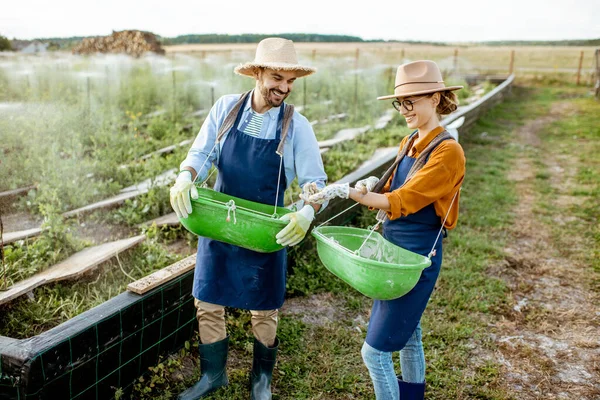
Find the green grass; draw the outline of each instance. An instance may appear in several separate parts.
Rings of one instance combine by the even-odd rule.
[[[562,118],[549,126],[542,135],[542,152],[535,155],[539,191],[536,206],[538,211],[549,228],[553,239],[560,251],[560,255],[590,266],[595,273],[590,280],[590,285],[596,292],[600,292],[600,226],[598,222],[600,218],[600,135],[598,120],[600,113],[600,103],[595,99],[588,96],[581,96],[569,101],[573,109]],[[555,220],[556,216],[572,217],[565,224]],[[554,153],[554,160],[548,160],[543,157],[548,153]],[[558,197],[566,197],[572,200],[561,203]],[[540,176],[547,177],[544,182],[539,182]],[[555,174],[554,182],[546,181]],[[579,238],[577,242],[571,242],[572,238]],[[550,162],[557,163],[551,167]],[[552,169],[560,168],[558,171]]]

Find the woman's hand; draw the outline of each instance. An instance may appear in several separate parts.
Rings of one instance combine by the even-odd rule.
[[[355,184],[355,188],[363,194],[366,194],[367,192],[371,192],[375,186],[379,181],[379,178],[375,177],[376,176],[372,176],[365,179],[360,180]]]
[[[350,190],[348,182],[343,184],[332,184],[327,186],[322,190],[317,193],[313,194],[308,197],[308,203],[322,204],[336,197],[347,199],[349,195]]]

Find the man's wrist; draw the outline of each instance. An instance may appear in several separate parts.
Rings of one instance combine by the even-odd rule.
[[[192,172],[186,169],[182,169],[184,170],[180,170],[177,177],[178,179],[183,178],[184,178],[185,175],[189,174],[189,179],[192,180]],[[185,174],[186,173],[188,174]]]
[[[315,214],[318,212],[321,207],[321,205],[320,204],[312,203],[308,203],[308,205],[312,207]]]

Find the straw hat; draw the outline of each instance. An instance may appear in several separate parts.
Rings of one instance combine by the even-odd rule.
[[[398,67],[395,82],[394,94],[385,96],[377,97],[378,100],[382,100],[400,97],[405,97],[433,93],[441,91],[462,89],[464,86],[454,86],[446,87],[439,68],[435,62],[427,60],[422,60],[401,65]]]
[[[234,72],[240,75],[255,77],[254,71],[258,67],[263,67],[277,70],[296,71],[298,77],[306,76],[316,72],[315,68],[304,66],[298,64],[296,52],[294,47],[294,43],[290,40],[279,38],[267,38],[258,43],[254,61],[238,65],[235,69]]]

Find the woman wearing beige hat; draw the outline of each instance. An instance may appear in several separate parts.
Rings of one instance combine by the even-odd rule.
[[[381,179],[374,177],[359,181],[353,189],[347,184],[334,184],[309,197],[309,201],[317,203],[337,197],[350,198],[362,204],[379,210],[378,219],[383,221],[383,236],[394,244],[425,256],[431,255],[432,265],[424,270],[416,286],[405,296],[389,301],[374,300],[366,339],[361,352],[372,379],[377,400],[415,400],[425,398],[425,363],[421,335],[420,320],[434,288],[442,262],[442,243],[438,238],[443,229],[451,229],[456,226],[458,217],[459,190],[465,175],[465,157],[461,147],[440,124],[440,117],[457,109],[457,99],[453,91],[463,88],[459,86],[445,87],[439,67],[432,61],[417,61],[398,66],[393,95],[378,97],[379,100],[394,99],[392,104],[406,120],[407,126],[416,130],[401,141],[398,157]],[[401,379],[396,378],[392,357],[393,351],[400,351]]]
[[[266,38],[258,44],[254,61],[237,66],[234,72],[256,80],[254,89],[245,93],[222,96],[213,106],[186,158],[180,165],[181,170],[175,184],[170,190],[172,207],[180,218],[187,218],[192,211],[190,197],[198,197],[194,183],[205,179],[212,165],[216,166],[218,175],[214,190],[255,202],[283,207],[284,192],[296,177],[301,188],[310,183],[321,187],[325,186],[326,178],[315,135],[308,120],[283,101],[291,94],[295,79],[313,74],[316,69],[298,64],[293,42],[282,38]],[[250,375],[251,400],[271,400],[271,381],[279,343],[277,336],[278,312],[284,301],[286,282],[287,253],[285,248],[274,253],[261,253],[204,237],[199,237],[193,291],[199,324],[201,380],[178,397],[182,400],[194,400],[205,397],[217,389],[228,384],[226,369],[229,339],[226,332],[225,307],[251,310],[252,330],[255,338],[253,363]],[[289,222],[277,236],[278,243],[291,247],[303,239],[319,206],[306,204],[301,210],[284,216]]]

